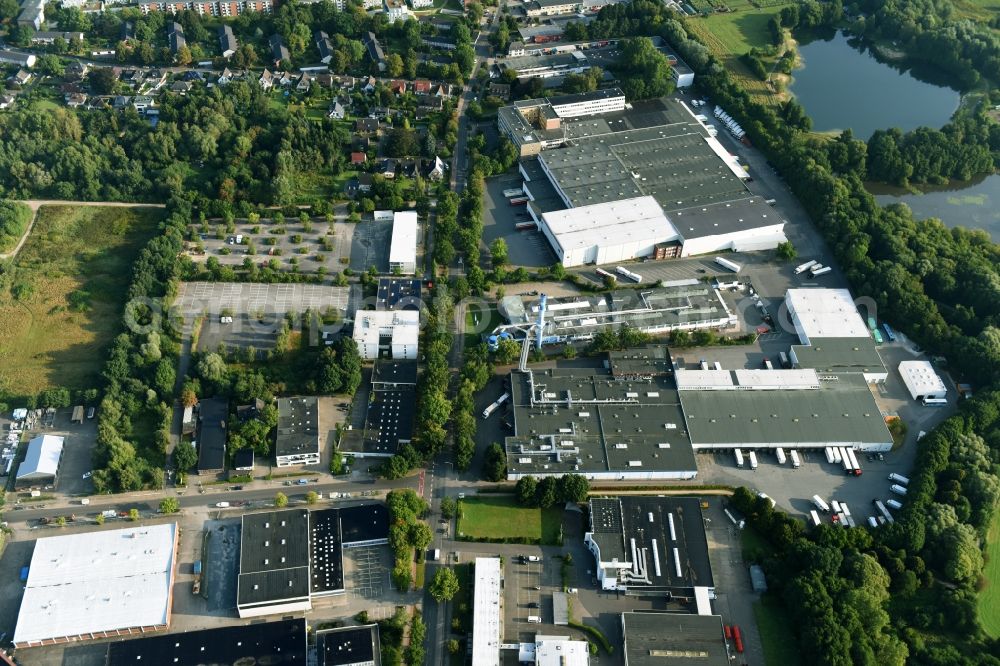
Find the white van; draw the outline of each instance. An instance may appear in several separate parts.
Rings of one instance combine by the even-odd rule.
[[[888,499],[885,503],[887,506],[893,509],[898,510],[902,508],[902,503],[895,499]]]
[[[541,623],[541,618],[538,616],[528,616],[527,621],[529,623]]]

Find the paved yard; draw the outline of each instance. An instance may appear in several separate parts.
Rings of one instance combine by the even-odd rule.
[[[297,219],[287,221],[281,225],[275,225],[264,222],[254,225],[245,222],[236,224],[234,233],[222,233],[215,231],[223,229],[225,225],[213,226],[207,234],[202,228],[196,226],[196,236],[204,251],[203,255],[198,253],[193,243],[188,253],[194,261],[202,262],[213,256],[222,265],[241,266],[247,258],[259,265],[266,265],[274,259],[284,271],[292,267],[294,258],[300,271],[308,273],[315,272],[321,267],[329,273],[339,272],[348,266],[351,258],[355,224],[344,222],[311,221],[307,227]],[[241,243],[236,243],[236,236],[241,236]]]

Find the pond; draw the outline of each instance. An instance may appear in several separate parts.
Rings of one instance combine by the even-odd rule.
[[[941,128],[959,106],[960,93],[946,86],[927,82],[932,76],[922,73],[920,79],[914,77],[912,70],[879,61],[872,51],[840,32],[828,34],[800,36],[799,51],[803,65],[793,73],[794,79],[789,89],[812,119],[814,131],[838,131],[851,128],[856,138],[867,140],[875,130],[898,127],[906,131],[921,126]]]
[[[966,182],[958,182],[944,186],[931,186],[922,188],[922,193],[915,194],[904,190],[872,185],[868,186],[880,204],[905,203],[912,209],[917,220],[936,216],[948,227],[961,226],[972,229],[982,229],[989,233],[994,241],[1000,241],[1000,175],[994,174]]]

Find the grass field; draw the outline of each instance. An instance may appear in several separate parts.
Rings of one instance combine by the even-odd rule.
[[[997,12],[1000,12],[1000,0],[957,0],[953,3],[960,17],[983,22],[989,21],[996,16]]]
[[[774,601],[766,597],[753,604],[754,613],[763,646],[765,665],[770,666],[798,666],[801,662],[796,641],[789,629],[793,625],[784,608]]]
[[[980,623],[986,633],[992,637],[1000,636],[1000,512],[995,512],[992,524],[988,534],[985,554],[987,559],[984,574],[987,584],[986,588],[980,593],[977,606]]]
[[[466,310],[464,341],[464,346],[468,348],[482,343],[482,334],[493,330],[503,322],[496,308],[491,307],[488,312],[489,321],[483,322],[484,312],[477,308],[474,313],[472,309]]]
[[[131,264],[142,245],[151,236],[162,213],[155,209],[45,206],[41,208],[32,232],[17,258],[12,277],[6,277],[0,289],[0,392],[15,395],[33,394],[47,387],[87,388],[94,384],[103,365],[106,347],[118,332],[122,314],[123,300],[129,284]]]
[[[510,496],[486,496],[461,500],[461,517],[458,524],[458,535],[476,539],[481,538],[496,540],[522,538],[535,540],[540,539],[542,544],[554,544],[558,543],[561,520],[561,511],[556,508],[543,509],[522,507]]]

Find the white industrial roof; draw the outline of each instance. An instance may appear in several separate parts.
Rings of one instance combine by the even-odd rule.
[[[25,458],[18,468],[17,480],[51,476],[54,477],[57,473],[64,444],[64,437],[49,435],[40,435],[30,440]]]
[[[472,663],[478,666],[499,666],[500,661],[501,597],[501,570],[499,558],[479,557],[475,561],[473,637]]]
[[[739,162],[738,158],[727,151],[717,139],[713,137],[705,137],[705,141],[712,150],[726,165],[738,179],[745,180],[751,177]]]
[[[65,637],[81,637],[135,627],[149,627],[166,624],[169,618],[177,524],[166,524],[43,538],[36,543],[13,640],[18,645]]]
[[[413,211],[402,211],[394,213],[389,259],[390,265],[397,264],[415,264],[418,229],[417,213]]]
[[[929,362],[912,360],[901,362],[898,367],[899,372],[905,384],[913,396],[943,396],[947,391],[946,385]]]
[[[719,370],[683,369],[674,373],[678,390],[767,390],[820,389],[819,376],[814,369],[751,369]]]
[[[588,666],[589,660],[588,641],[572,640],[567,636],[552,636],[536,635],[535,642],[535,666]]]
[[[680,236],[653,196],[644,196],[578,207],[542,214],[544,224],[557,239],[561,247],[567,252],[576,249],[620,244],[639,241],[664,242],[676,239]]]
[[[845,289],[816,289],[789,289],[786,295],[786,303],[802,344],[810,344],[809,340],[816,338],[833,338],[870,337],[869,329],[859,313],[850,292]]]

